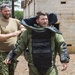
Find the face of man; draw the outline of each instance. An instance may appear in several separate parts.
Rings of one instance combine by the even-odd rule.
[[[44,27],[48,25],[48,19],[47,15],[42,15],[39,17],[40,18],[35,21],[39,24],[37,25],[40,25],[42,27]]]
[[[11,12],[9,7],[6,7],[1,10],[2,16],[4,19],[9,19],[10,15]]]

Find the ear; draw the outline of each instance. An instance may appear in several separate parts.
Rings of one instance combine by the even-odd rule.
[[[0,13],[1,15],[1,11],[0,9]]]
[[[38,24],[38,19],[36,19],[36,23]]]
[[[2,14],[2,10],[0,10],[0,14]]]

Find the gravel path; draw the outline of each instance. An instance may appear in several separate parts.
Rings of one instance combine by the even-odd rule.
[[[59,59],[58,55],[56,59],[56,64],[58,69],[59,75],[64,75],[62,74],[67,75],[75,75],[75,54],[70,54],[70,61],[68,65],[68,67],[66,71],[61,71],[61,64],[59,60]],[[29,75],[28,72],[27,62],[25,60],[23,56],[21,56],[18,58],[19,62],[15,71],[15,75]]]

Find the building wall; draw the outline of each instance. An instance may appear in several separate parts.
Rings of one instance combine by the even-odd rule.
[[[34,7],[35,9],[34,2],[33,0],[29,5],[27,3],[26,8],[22,8],[24,9],[24,18],[27,18],[35,15],[35,11]]]
[[[61,31],[64,38],[67,44],[69,51],[73,52],[74,54],[75,50],[74,51],[75,47],[75,33],[74,35],[75,31],[74,33],[75,29],[75,0],[32,0],[32,1],[29,5],[29,6],[24,9],[25,17],[26,18],[32,16],[34,16],[35,15],[37,11],[42,11],[50,13],[56,13],[58,17],[59,26],[59,30]],[[29,11],[29,15],[28,13]]]

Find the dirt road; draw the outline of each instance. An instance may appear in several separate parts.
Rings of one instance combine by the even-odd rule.
[[[70,61],[68,65],[68,67],[66,71],[61,71],[61,64],[58,56],[57,55],[56,63],[59,73],[59,75],[64,75],[62,74],[67,75],[75,75],[75,54],[70,54]],[[23,56],[21,56],[18,58],[19,62],[16,69],[15,74],[16,75],[29,75],[28,72],[27,62],[25,60]]]

